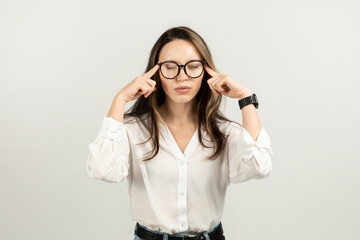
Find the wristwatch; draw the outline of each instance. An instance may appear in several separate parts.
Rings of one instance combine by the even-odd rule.
[[[239,100],[238,99],[238,103],[241,110],[244,106],[245,106],[249,104],[254,104],[254,106],[255,106],[257,110],[258,108],[258,100],[256,95],[255,93],[253,94],[252,95]]]

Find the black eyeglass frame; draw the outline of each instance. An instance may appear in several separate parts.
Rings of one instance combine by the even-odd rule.
[[[182,66],[184,69],[185,74],[191,78],[196,78],[201,76],[204,71],[204,65],[206,62],[207,61],[195,60],[190,60],[190,61],[183,65],[179,65],[177,62],[173,61],[166,61],[159,63],[156,64],[160,66],[160,71],[163,77],[167,79],[172,79],[176,78],[179,74],[181,70]],[[171,78],[165,77],[163,73],[162,72],[161,68],[162,64],[166,63],[170,63],[168,62],[175,63],[178,67],[178,71],[176,75],[174,76],[176,77]],[[201,62],[203,66],[202,72],[196,77],[192,77],[187,74],[186,69],[186,65],[192,62]]]

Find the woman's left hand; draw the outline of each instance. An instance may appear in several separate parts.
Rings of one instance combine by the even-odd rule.
[[[216,96],[218,96],[220,92],[221,93],[226,96],[232,98],[236,98],[240,99],[252,95],[248,88],[247,88],[243,85],[229,76],[225,74],[220,74],[211,69],[206,63],[204,66],[206,71],[207,71],[212,78],[208,79],[207,81],[209,85],[209,86]]]

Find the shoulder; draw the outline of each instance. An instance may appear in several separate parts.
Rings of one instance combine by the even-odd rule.
[[[137,116],[127,116],[129,115],[124,116],[123,125],[124,123],[125,128],[127,128],[129,130],[139,131],[143,131],[146,129],[148,129],[149,121],[149,113],[147,113],[139,117]]]

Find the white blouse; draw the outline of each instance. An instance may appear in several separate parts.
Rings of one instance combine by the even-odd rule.
[[[146,161],[140,161],[153,147],[151,139],[145,144],[137,146],[137,143],[143,142],[149,138],[149,133],[139,121],[128,122],[129,117],[120,122],[110,117],[104,117],[101,128],[95,140],[89,145],[90,153],[86,162],[87,173],[90,177],[108,182],[121,182],[126,179],[132,219],[137,222],[151,229],[171,234],[178,233],[195,233],[205,231],[213,227],[221,220],[227,187],[232,183],[240,183],[254,178],[259,179],[267,177],[272,169],[271,155],[273,154],[269,136],[263,126],[255,142],[247,130],[238,124],[218,120],[220,130],[229,136],[229,142],[218,157],[214,160],[205,159],[212,153],[212,148],[204,148],[200,143],[198,137],[199,127],[195,132],[183,153],[166,125],[161,124],[159,141],[160,147],[158,154],[153,159]],[[203,128],[201,130],[205,145],[211,146],[211,142]]]

